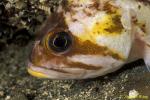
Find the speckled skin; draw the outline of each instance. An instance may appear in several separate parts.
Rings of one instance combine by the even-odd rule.
[[[102,0],[98,1],[94,0],[77,0],[73,1],[69,0],[67,1],[63,1],[59,8],[58,8],[57,12],[51,15],[38,33],[40,34],[40,38],[38,38],[34,46],[31,56],[28,69],[29,73],[35,76],[44,78],[61,79],[80,79],[91,78],[103,75],[115,71],[121,67],[125,63],[133,61],[140,58],[144,58],[147,65],[149,65],[149,38],[148,40],[150,30],[149,29],[150,23],[150,19],[146,17],[149,16],[150,7],[146,6],[142,3],[135,1],[125,0],[127,1],[111,0]],[[72,46],[65,52],[61,53],[56,53],[49,49],[47,45],[47,39],[53,34],[61,31],[65,31],[72,36],[73,42]],[[141,55],[140,50],[141,48],[144,48]],[[147,15],[145,16],[139,16],[141,15]],[[137,45],[142,44],[139,46]]]

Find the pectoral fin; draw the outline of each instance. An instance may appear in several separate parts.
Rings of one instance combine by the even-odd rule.
[[[142,58],[143,58],[147,68],[150,73],[150,32],[146,32],[142,31],[142,29],[138,26],[136,26],[135,29],[136,30],[135,35],[135,42],[134,40],[133,45],[129,58],[129,62]]]
[[[147,68],[150,73],[150,45],[147,44],[145,48],[144,56],[144,60]]]
[[[146,67],[150,73],[150,66],[146,65]]]
[[[148,34],[145,38],[145,41],[148,46],[150,46],[150,34],[149,32],[149,36]]]

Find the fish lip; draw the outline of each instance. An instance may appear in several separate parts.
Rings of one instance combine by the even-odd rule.
[[[36,66],[31,62],[29,62],[28,65],[27,70],[29,74],[35,77],[40,78],[55,79],[63,80],[66,79],[76,79],[76,77],[72,77],[74,76],[70,73],[63,73],[55,71],[50,69],[42,68],[38,66]]]
[[[40,71],[41,70],[46,70],[43,68],[41,68],[37,66],[34,66],[30,61],[28,64],[27,70],[29,74],[35,77],[40,78],[48,78],[48,75]],[[37,70],[38,70],[38,71],[37,72]]]
[[[58,70],[58,72],[54,70],[48,69],[42,67],[42,68],[38,66],[36,66],[31,62],[29,62],[28,65],[27,70],[29,74],[35,77],[40,78],[52,79],[57,80],[63,80],[78,79],[85,79],[81,73],[81,75],[77,75],[76,73],[76,75],[71,73],[67,73],[59,72]]]

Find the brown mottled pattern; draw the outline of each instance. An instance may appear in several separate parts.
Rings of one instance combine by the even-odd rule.
[[[120,60],[124,60],[124,59],[121,55],[116,52],[114,52],[108,48],[103,46],[98,46],[100,45],[95,44],[88,40],[84,42],[81,42],[77,37],[73,36],[72,35],[73,41],[72,46],[68,52],[61,55],[63,56],[67,56],[80,55],[98,55],[107,56],[111,56],[115,59]],[[48,37],[47,35],[45,40],[44,38],[43,46],[45,49],[45,50],[48,54],[52,52],[55,52],[51,50],[48,45],[46,45],[48,41],[47,39]],[[55,32],[57,32],[56,30]]]
[[[103,10],[107,12],[108,13],[112,13],[110,14],[117,12],[115,11],[119,8],[118,7],[111,4],[111,2],[106,2],[103,8]]]
[[[106,31],[110,33],[114,33],[121,34],[123,29],[123,26],[120,19],[121,19],[121,16],[119,15],[115,15],[112,19],[112,20],[114,24],[114,25],[111,26],[105,29]]]
[[[111,4],[111,1],[113,0],[101,0],[103,1],[95,0],[90,0],[93,1],[93,4],[90,4],[85,7],[85,10],[84,8],[83,11],[87,16],[92,16],[96,15],[94,14],[98,12],[96,12],[94,13],[93,14],[92,9],[95,10],[96,9],[98,11],[105,11],[109,13],[115,13],[115,12],[117,8],[117,7]],[[65,8],[65,12],[70,12],[72,16],[73,15],[78,11],[74,10],[74,8],[84,7],[83,6],[82,4],[78,4],[70,3],[72,4],[65,3],[68,5],[66,6],[65,4],[64,10]],[[91,9],[91,12],[87,11],[86,9]]]
[[[141,29],[145,34],[146,32],[146,24],[142,24],[144,25],[141,25]]]
[[[146,45],[149,47],[150,47],[150,44],[147,43]]]
[[[101,66],[97,67],[96,67],[92,65],[88,65],[81,63],[75,62],[71,62],[67,60],[65,56],[57,56],[49,53],[47,56],[47,54],[41,46],[38,45],[36,45],[40,47],[36,47],[36,49],[35,50],[34,48],[34,53],[33,51],[31,56],[32,56],[31,62],[35,65],[33,66],[36,66],[50,70],[53,70],[59,72],[65,73],[69,73],[69,72],[62,70],[64,69],[60,67],[61,68],[57,67],[59,68],[54,68],[53,66],[49,67],[50,66],[44,66],[44,64],[48,62],[52,62],[57,64],[59,66],[59,64],[63,64],[62,63],[67,65],[66,68],[79,68],[89,70],[97,70],[102,68]],[[41,55],[38,53],[40,52],[44,53]],[[39,49],[37,49],[37,48],[41,48]]]
[[[56,25],[57,27],[59,23],[63,23],[61,22],[63,18],[61,18],[63,15],[63,13],[58,13],[60,14],[56,13],[52,13],[54,14],[51,14],[51,16],[49,16],[42,26],[41,27],[41,28],[37,30],[36,34],[37,36],[37,40],[41,40],[47,33],[55,28]],[[62,24],[61,26],[62,28],[65,27],[67,26],[63,26],[66,24]]]
[[[84,42],[81,42],[77,37],[73,36],[69,30],[67,24],[65,23],[63,14],[62,12],[60,13],[55,13],[54,15],[52,14],[48,19],[44,25],[38,33],[39,33],[40,38],[38,38],[38,41],[40,41],[40,43],[36,43],[33,49],[31,56],[31,62],[36,66],[42,66],[47,68],[48,67],[52,70],[54,70],[59,72],[68,73],[62,70],[58,70],[60,64],[65,64],[71,68],[75,67],[82,68],[89,70],[97,70],[103,67],[99,66],[101,67],[97,67],[80,63],[76,63],[74,62],[72,63],[68,62],[66,58],[69,57],[76,55],[95,55],[110,56],[117,60],[121,60],[123,61],[125,60],[123,56],[114,51],[113,51],[106,47],[95,44],[88,40]],[[65,31],[72,35],[73,40],[73,42],[72,46],[69,51],[63,54],[59,54],[51,50],[47,44],[48,36],[50,36],[55,33],[60,31]],[[47,63],[52,63],[55,65],[59,65],[57,66],[50,66],[52,65],[47,66]],[[58,20],[53,20],[53,19],[57,19]],[[58,67],[58,69],[56,68],[53,67]],[[41,53],[43,54],[40,54]]]
[[[66,73],[67,74],[68,73],[69,75],[69,72],[62,70],[64,69],[60,69],[48,68],[50,69],[46,68],[49,70],[50,70],[62,73]]]
[[[69,56],[73,56],[75,53],[75,55],[79,54],[84,55],[100,55],[107,56],[111,56],[115,59],[120,60],[124,60],[124,58],[116,52],[116,53],[109,49],[109,48],[102,46],[98,46],[100,45],[95,44],[88,40],[84,42],[81,42],[78,38],[74,37],[74,42],[72,47],[70,51],[71,52],[69,52],[66,54],[64,55]]]
[[[124,59],[121,55],[116,52],[113,51],[106,47],[97,45],[98,44],[94,44],[90,41],[81,42],[77,37],[73,36],[72,37],[73,39],[73,46],[72,46],[70,51],[61,56],[72,56],[76,54],[91,55],[99,55],[108,56],[108,55],[113,57],[115,59],[120,60],[124,60]],[[52,25],[48,26],[50,22],[46,22],[45,26],[41,31],[41,32],[43,36],[41,40],[39,40],[43,42],[41,42],[41,46],[43,46],[48,54],[49,56],[50,54],[48,53],[54,52],[47,49],[48,47],[44,44],[47,42],[48,36],[52,36],[50,35],[60,31],[65,31],[71,34],[69,35],[73,35],[69,32],[68,27],[65,22],[64,20],[64,16],[63,18],[62,13],[56,14],[59,15],[57,16],[49,17],[51,18],[47,21],[49,21],[55,17],[60,20],[56,21],[58,22],[54,22],[51,24],[57,23],[56,26],[51,27],[51,26]],[[49,30],[50,29],[52,30]],[[43,33],[44,32],[46,33]]]
[[[65,63],[70,67],[68,68],[77,68],[89,70],[99,70],[103,67],[100,67],[102,66],[96,67],[92,65],[87,65],[82,63],[76,62],[67,62],[69,63]]]
[[[138,0],[137,1],[145,3],[143,4],[148,4],[149,5],[150,4],[150,0]]]
[[[120,58],[120,56],[116,53],[111,52],[109,49],[103,47],[97,46],[96,46],[93,44],[89,42],[81,44],[76,44],[76,46],[73,46],[71,50],[66,53],[62,55],[55,55],[54,52],[51,51],[47,49],[41,45],[37,44],[34,49],[31,56],[31,62],[36,66],[43,66],[53,68],[57,66],[45,65],[47,63],[52,63],[57,65],[59,69],[59,65],[64,64],[65,64],[71,68],[76,67],[85,69],[90,70],[97,70],[103,67],[100,66],[98,67],[93,66],[80,63],[71,62],[73,63],[68,62],[67,57],[72,56],[77,54],[81,54],[85,55],[89,54],[94,55],[103,54],[105,56],[109,55],[113,57],[115,59],[122,60],[122,58]],[[42,55],[40,54],[41,52],[42,54]]]

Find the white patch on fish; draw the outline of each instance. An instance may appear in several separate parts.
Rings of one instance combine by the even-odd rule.
[[[97,44],[104,46],[106,46],[111,49],[115,51],[115,52],[119,52],[118,53],[123,55],[124,58],[128,58],[128,57],[132,43],[132,33],[128,31],[125,32],[124,30],[120,35],[114,36],[109,36],[101,35],[97,37]],[[123,40],[126,39],[126,41]]]
[[[115,66],[119,66],[119,65],[123,64],[123,61],[120,61],[115,59],[110,56],[105,56],[99,55],[93,56],[95,55],[75,55],[71,57],[66,58],[69,60],[67,61],[76,62],[82,63],[88,65],[100,67],[107,67],[111,68]]]

